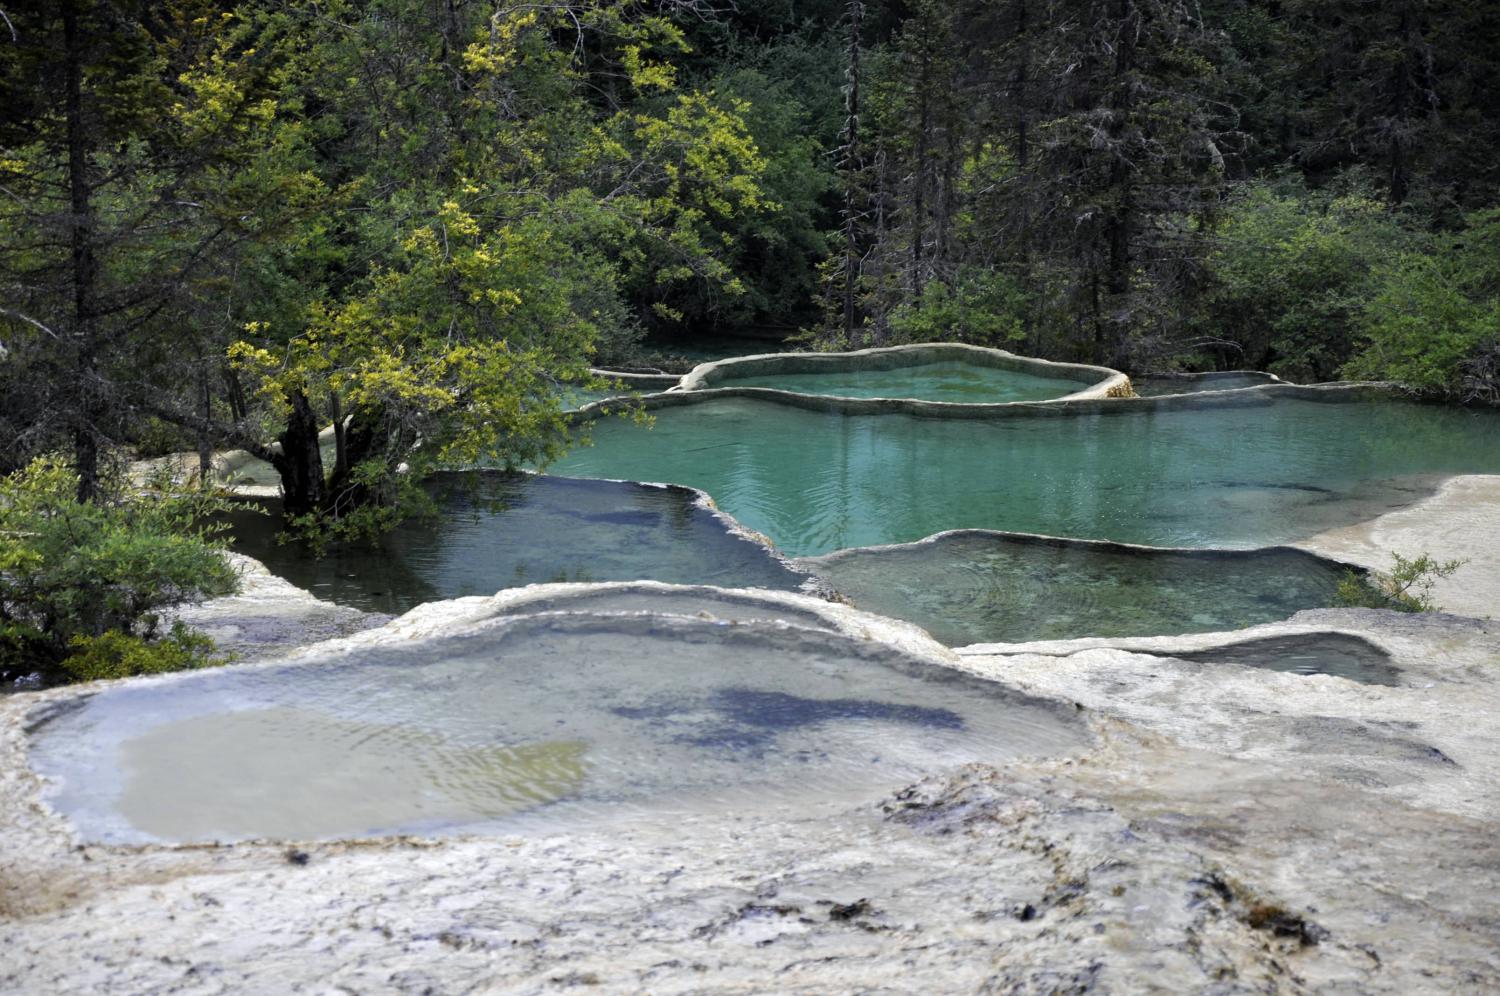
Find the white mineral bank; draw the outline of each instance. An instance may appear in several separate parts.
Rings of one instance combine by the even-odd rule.
[[[91,690],[66,689],[0,701],[0,992],[548,992],[582,984],[606,992],[1107,992],[1450,993],[1500,990],[1500,625],[1483,619],[1324,609],[1237,634],[943,650],[912,627],[797,595],[769,595],[770,602],[821,614],[841,629],[1073,704],[1091,724],[1097,742],[1073,756],[936,773],[916,786],[895,785],[839,812],[788,818],[746,810],[523,836],[314,843],[254,843],[229,846],[78,848],[26,764],[27,712]],[[1496,478],[1457,479],[1418,508],[1385,516],[1324,551],[1349,556],[1363,542],[1378,567],[1392,550],[1472,558],[1438,601],[1483,616],[1495,607]],[[1386,648],[1403,677],[1394,688],[1157,656],[1260,636],[1332,630],[1361,636]],[[548,587],[425,606],[383,626],[302,653],[324,653],[450,633],[488,618],[498,606],[579,587]]]

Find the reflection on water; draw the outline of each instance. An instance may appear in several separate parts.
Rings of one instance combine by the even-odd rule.
[[[556,821],[624,811],[620,807],[700,807],[753,798],[764,808],[859,798],[940,767],[1072,749],[1084,740],[1073,716],[958,671],[922,662],[872,642],[772,623],[579,614],[501,619],[479,634],[387,647],[308,664],[214,671],[162,684],[110,688],[43,724],[33,738],[33,763],[55,786],[51,801],[92,841],[233,839],[269,835],[287,838],[500,827],[527,810]]]
[[[1085,382],[1065,378],[1040,376],[1029,372],[986,367],[959,361],[943,361],[888,369],[832,370],[821,372],[751,374],[737,375],[730,371],[714,382],[713,387],[763,387],[808,394],[861,398],[904,398],[943,402],[980,404],[1053,399],[1077,392],[1090,385]]]
[[[670,481],[702,488],[743,524],[769,536],[790,556],[814,555],[848,547],[907,542],[949,529],[982,528],[1168,546],[1263,546],[1284,542],[1370,517],[1430,492],[1437,474],[1500,472],[1500,412],[1437,407],[1392,401],[1313,401],[1253,394],[1256,402],[1169,410],[1147,401],[1113,403],[1105,413],[958,419],[817,412],[750,398],[719,398],[655,411],[652,430],[610,419],[594,427],[595,446],[571,452],[551,469],[565,475]]]
[[[376,545],[358,544],[335,550],[318,560],[300,547],[277,543],[277,520],[245,511],[234,518],[235,549],[265,563],[271,571],[325,599],[371,611],[401,613],[424,601],[472,595],[488,595],[505,588],[557,581],[617,581],[645,579],[674,583],[795,590],[806,578],[788,569],[760,544],[732,534],[711,512],[696,505],[694,495],[681,489],[483,471],[437,474],[430,483],[442,513],[437,520],[405,522]]]
[[[1311,555],[1288,550],[1232,555],[1133,552],[1112,547],[1053,543],[1029,538],[960,533],[918,545],[850,551],[802,563],[862,609],[915,623],[949,646],[988,642],[1018,642],[1093,636],[1141,636],[1229,630],[1283,619],[1303,609],[1330,606],[1344,567]]]
[[[1279,382],[1269,374],[1244,371],[1155,377],[1143,376],[1131,378],[1132,387],[1139,396],[1146,397],[1259,387]]]

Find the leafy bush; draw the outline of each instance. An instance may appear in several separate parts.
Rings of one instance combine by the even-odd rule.
[[[214,645],[211,639],[186,627],[180,622],[174,622],[167,634],[160,639],[152,640],[117,630],[111,630],[99,636],[75,635],[69,642],[71,654],[59,665],[71,680],[90,681],[193,669],[222,663],[224,659],[213,656]]]
[[[1436,611],[1438,607],[1432,599],[1431,591],[1436,581],[1451,575],[1467,561],[1461,560],[1438,561],[1426,553],[1411,559],[1392,553],[1393,563],[1390,572],[1373,572],[1367,577],[1350,570],[1346,572],[1336,591],[1336,604],[1342,607],[1380,608],[1406,612],[1421,612]]]
[[[1407,252],[1382,271],[1378,289],[1365,308],[1364,349],[1346,368],[1346,375],[1398,381],[1424,394],[1500,404],[1500,209],[1470,215],[1466,230],[1441,237],[1429,252]]]
[[[1333,380],[1355,352],[1365,323],[1364,305],[1375,291],[1381,269],[1416,240],[1395,215],[1354,178],[1340,189],[1311,191],[1294,179],[1250,183],[1233,199],[1217,235],[1217,245],[1208,262],[1215,283],[1206,302],[1205,329],[1244,351],[1235,364],[1268,370],[1299,382]]]
[[[893,342],[959,342],[1000,347],[1012,346],[1026,337],[1024,319],[1030,304],[1017,281],[1003,274],[968,269],[960,272],[951,283],[933,281],[927,285],[922,296],[898,306],[889,318]]]
[[[222,528],[205,524],[205,516],[224,507],[222,501],[203,491],[178,489],[167,475],[157,476],[140,492],[117,486],[106,500],[96,503],[76,502],[77,476],[60,460],[44,458],[0,481],[0,669],[10,672],[40,671],[49,678],[61,679],[145,672],[192,665],[207,659],[208,642],[176,626],[163,638],[158,634],[162,609],[236,591],[238,579],[217,538]]]

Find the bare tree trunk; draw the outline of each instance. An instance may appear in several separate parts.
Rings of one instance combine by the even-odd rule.
[[[858,186],[861,178],[859,141],[861,24],[863,9],[862,0],[849,0],[850,30],[848,52],[848,88],[846,96],[846,131],[844,147],[845,171],[845,202],[844,206],[845,250],[843,298],[843,326],[846,343],[852,345],[857,325],[856,297],[861,261],[861,249],[859,235],[859,207]]]
[[[931,130],[931,63],[930,40],[927,34],[931,29],[925,18],[920,28],[924,34],[919,53],[919,67],[916,81],[918,110],[913,177],[910,287],[913,298],[920,301],[924,288],[924,243],[926,236],[926,191],[928,176],[929,141]]]
[[[83,111],[82,74],[85,56],[77,11],[70,3],[63,14],[66,74],[65,79],[65,105],[70,207],[71,276],[74,312],[73,333],[76,343],[77,404],[73,429],[75,470],[79,478],[77,496],[81,503],[99,498],[99,424],[102,419],[101,385],[98,374],[96,306],[97,263],[94,248],[94,227],[89,149]]]
[[[282,452],[274,455],[272,462],[282,479],[283,512],[286,517],[295,518],[322,510],[325,494],[323,468],[319,443],[319,429],[317,416],[307,396],[298,390],[290,399],[291,405],[286,428],[278,438]]]
[[[207,487],[212,483],[213,470],[212,457],[212,439],[206,431],[200,430],[197,435],[199,462],[199,481],[202,486]],[[199,372],[200,384],[200,399],[202,407],[202,416],[205,423],[212,423],[212,399],[206,365],[200,362]]]
[[[1133,0],[1118,0],[1116,57],[1111,90],[1111,147],[1110,186],[1118,202],[1107,224],[1108,259],[1106,271],[1106,290],[1109,297],[1110,316],[1103,326],[1109,329],[1109,342],[1102,342],[1095,362],[1110,363],[1117,361],[1119,352],[1123,349],[1128,327],[1128,297],[1131,286],[1133,228],[1135,224],[1135,195],[1133,171],[1123,152],[1134,104],[1132,79],[1139,12]]]

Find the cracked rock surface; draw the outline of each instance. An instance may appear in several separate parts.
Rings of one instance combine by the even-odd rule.
[[[550,992],[580,987],[619,992],[1446,993],[1500,990],[1500,798],[1493,771],[1500,748],[1500,626],[1471,619],[1326,609],[1246,633],[966,648],[949,663],[1072,706],[1092,726],[1094,746],[1068,757],[958,767],[819,811],[637,812],[614,821],[491,837],[247,843],[224,846],[77,846],[66,822],[47,808],[25,763],[28,722],[80,693],[62,690],[0,701],[0,991],[9,993]],[[1400,680],[1387,686],[1171,657],[1249,638],[1324,632],[1352,634],[1386,650]],[[496,600],[473,599],[416,612],[344,643],[406,640],[495,611]],[[831,619],[874,640],[917,646],[919,633],[809,598],[780,594],[769,601]]]

